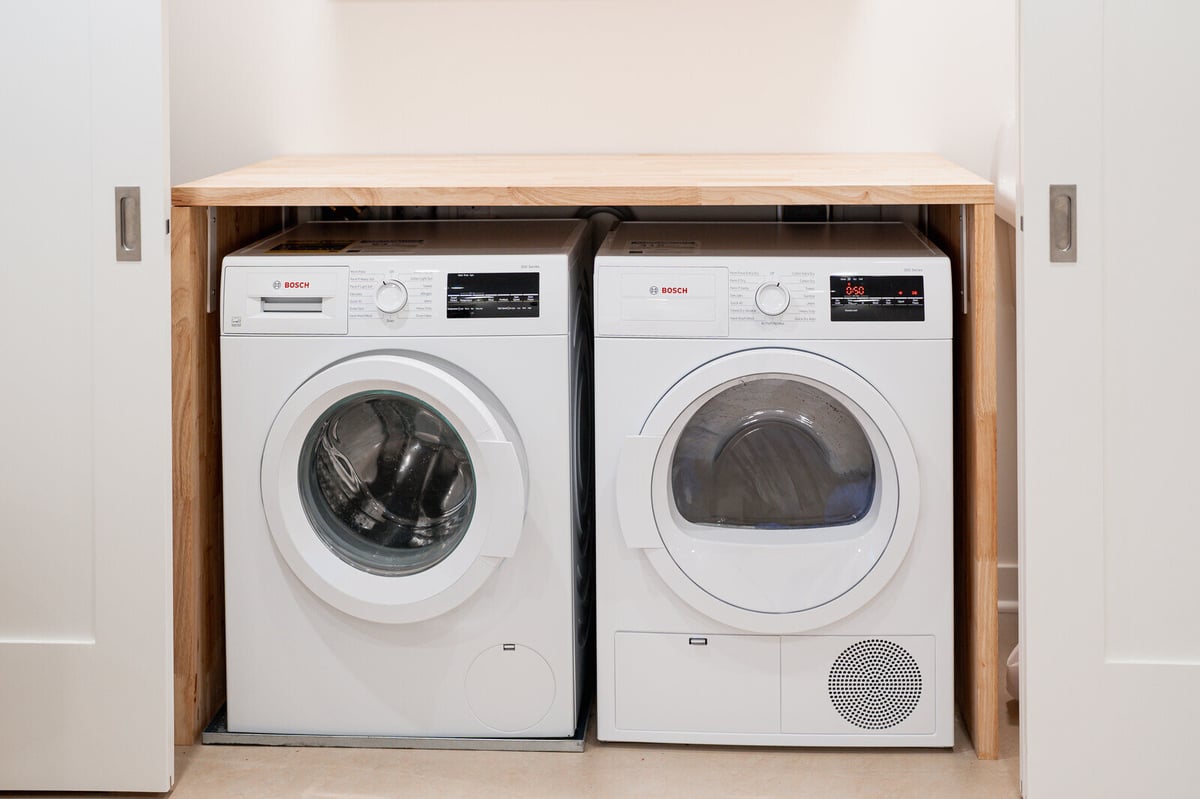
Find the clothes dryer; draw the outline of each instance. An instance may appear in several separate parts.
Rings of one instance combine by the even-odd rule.
[[[625,223],[609,234],[596,260],[597,657],[599,737],[603,740],[806,746],[949,746],[953,744],[952,433],[952,292],[948,259],[912,228],[901,224],[793,225],[734,223],[704,225]]]
[[[583,249],[586,226],[576,221],[309,223],[234,253],[223,262],[221,333],[228,712],[229,731],[332,735],[564,737],[574,734],[582,692],[582,658],[588,630],[585,608],[586,480],[576,445],[587,410],[586,361],[590,262]]]

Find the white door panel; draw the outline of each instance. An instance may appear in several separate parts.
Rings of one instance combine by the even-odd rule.
[[[0,214],[5,230],[4,282],[8,299],[2,315],[4,385],[0,429],[7,457],[0,458],[0,484],[4,489],[4,534],[0,539],[0,643],[48,640],[85,642],[92,640],[92,540],[87,536],[67,548],[59,534],[89,515],[92,502],[90,415],[62,413],[64,400],[86,408],[91,402],[90,294],[92,273],[77,268],[90,254],[89,225],[55,225],[53,255],[17,222],[34,214],[46,217],[45,232],[60,219],[87,220],[90,212],[90,150],[78,145],[78,136],[90,125],[90,93],[86,1],[37,3],[21,13],[37,23],[0,26],[0,53],[6,73],[42,75],[41,81],[4,79],[0,104],[5,110],[0,186],[21,186],[21,191],[0,191]],[[12,300],[47,296],[51,290],[58,310],[56,323],[48,326],[43,303]],[[44,346],[25,346],[35,328]],[[46,158],[25,157],[45,147]],[[59,442],[78,442],[67,454]],[[5,3],[3,14],[9,15],[15,3]]]
[[[0,216],[4,245],[4,311],[0,316],[4,378],[0,401],[0,437],[5,442],[0,467],[0,744],[0,789],[166,791],[172,779],[170,356],[169,256],[165,225],[167,202],[163,4],[123,0],[101,3],[84,0],[0,1],[0,103],[5,118],[0,132]],[[116,262],[114,192],[116,185],[141,187],[142,262]]]
[[[1195,796],[1188,766],[1192,758],[1193,720],[1200,711],[1200,589],[1194,573],[1200,558],[1200,492],[1196,489],[1200,430],[1192,421],[1200,376],[1193,344],[1198,338],[1193,306],[1200,293],[1200,257],[1193,243],[1189,190],[1200,176],[1193,150],[1200,128],[1200,104],[1195,100],[1200,68],[1192,38],[1200,19],[1200,8],[1178,3],[1136,3],[1129,0],[1060,0],[1022,3],[1022,214],[1020,297],[1022,552],[1022,769],[1026,797]],[[1078,185],[1077,262],[1051,265],[1047,187],[1057,183]]]
[[[1195,632],[1200,599],[1197,565],[1200,548],[1200,493],[1197,488],[1200,427],[1195,423],[1200,385],[1197,314],[1200,297],[1200,253],[1195,244],[1196,217],[1190,191],[1200,171],[1195,165],[1195,146],[1200,133],[1199,64],[1194,39],[1200,11],[1194,4],[1117,2],[1106,4],[1104,11],[1103,213],[1104,221],[1104,355],[1105,439],[1106,649],[1109,659],[1200,663],[1200,633]]]

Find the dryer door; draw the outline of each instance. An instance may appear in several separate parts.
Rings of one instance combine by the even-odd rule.
[[[524,523],[527,489],[524,458],[510,424],[502,425],[503,411],[480,390],[441,367],[410,355],[369,355],[335,364],[311,377],[285,403],[268,433],[261,468],[261,486],[265,512],[273,539],[291,569],[308,588],[331,605],[351,615],[377,622],[411,622],[429,618],[455,608],[477,590],[502,560],[514,552]]]
[[[874,596],[900,567],[915,531],[919,500],[919,478],[914,450],[899,417],[880,393],[856,373],[827,358],[795,349],[756,349],[720,357],[691,372],[660,399],[638,435],[623,444],[618,474],[619,518],[627,544],[643,550],[660,575],[687,602],[718,621],[755,632],[795,632],[819,627],[850,614]]]

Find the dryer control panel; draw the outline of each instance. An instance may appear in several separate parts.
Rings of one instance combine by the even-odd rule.
[[[651,262],[630,263],[625,259],[598,259],[595,281],[597,335],[689,338],[720,337],[755,339],[907,339],[950,338],[953,306],[949,264],[945,258],[913,259],[902,264],[837,261],[828,259],[712,259],[713,266],[693,257],[670,266],[660,257]]]
[[[912,275],[831,275],[830,284],[831,319],[835,321],[861,322],[866,321],[880,321],[919,322],[925,320],[924,285],[924,274]]]
[[[949,260],[910,226],[898,223],[802,224],[746,223],[622,223],[610,233],[595,260],[596,335],[687,338],[722,337],[754,339],[950,339],[953,308]]]
[[[812,322],[816,320],[820,303],[816,272],[799,265],[770,269],[757,269],[745,267],[729,269],[731,321],[758,324],[765,328],[779,327],[794,323]]]

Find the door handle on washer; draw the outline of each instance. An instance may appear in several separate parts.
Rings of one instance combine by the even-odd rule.
[[[662,442],[662,437],[646,436],[628,436],[624,440],[619,454],[616,479],[616,499],[619,525],[627,546],[634,549],[651,549],[664,547],[654,518],[652,502],[653,475],[656,458]]]
[[[507,441],[477,441],[483,453],[491,489],[490,497],[495,502],[487,521],[489,528],[479,553],[483,556],[506,558],[511,557],[516,551],[523,528],[527,505],[527,485],[522,467],[513,444]]]

